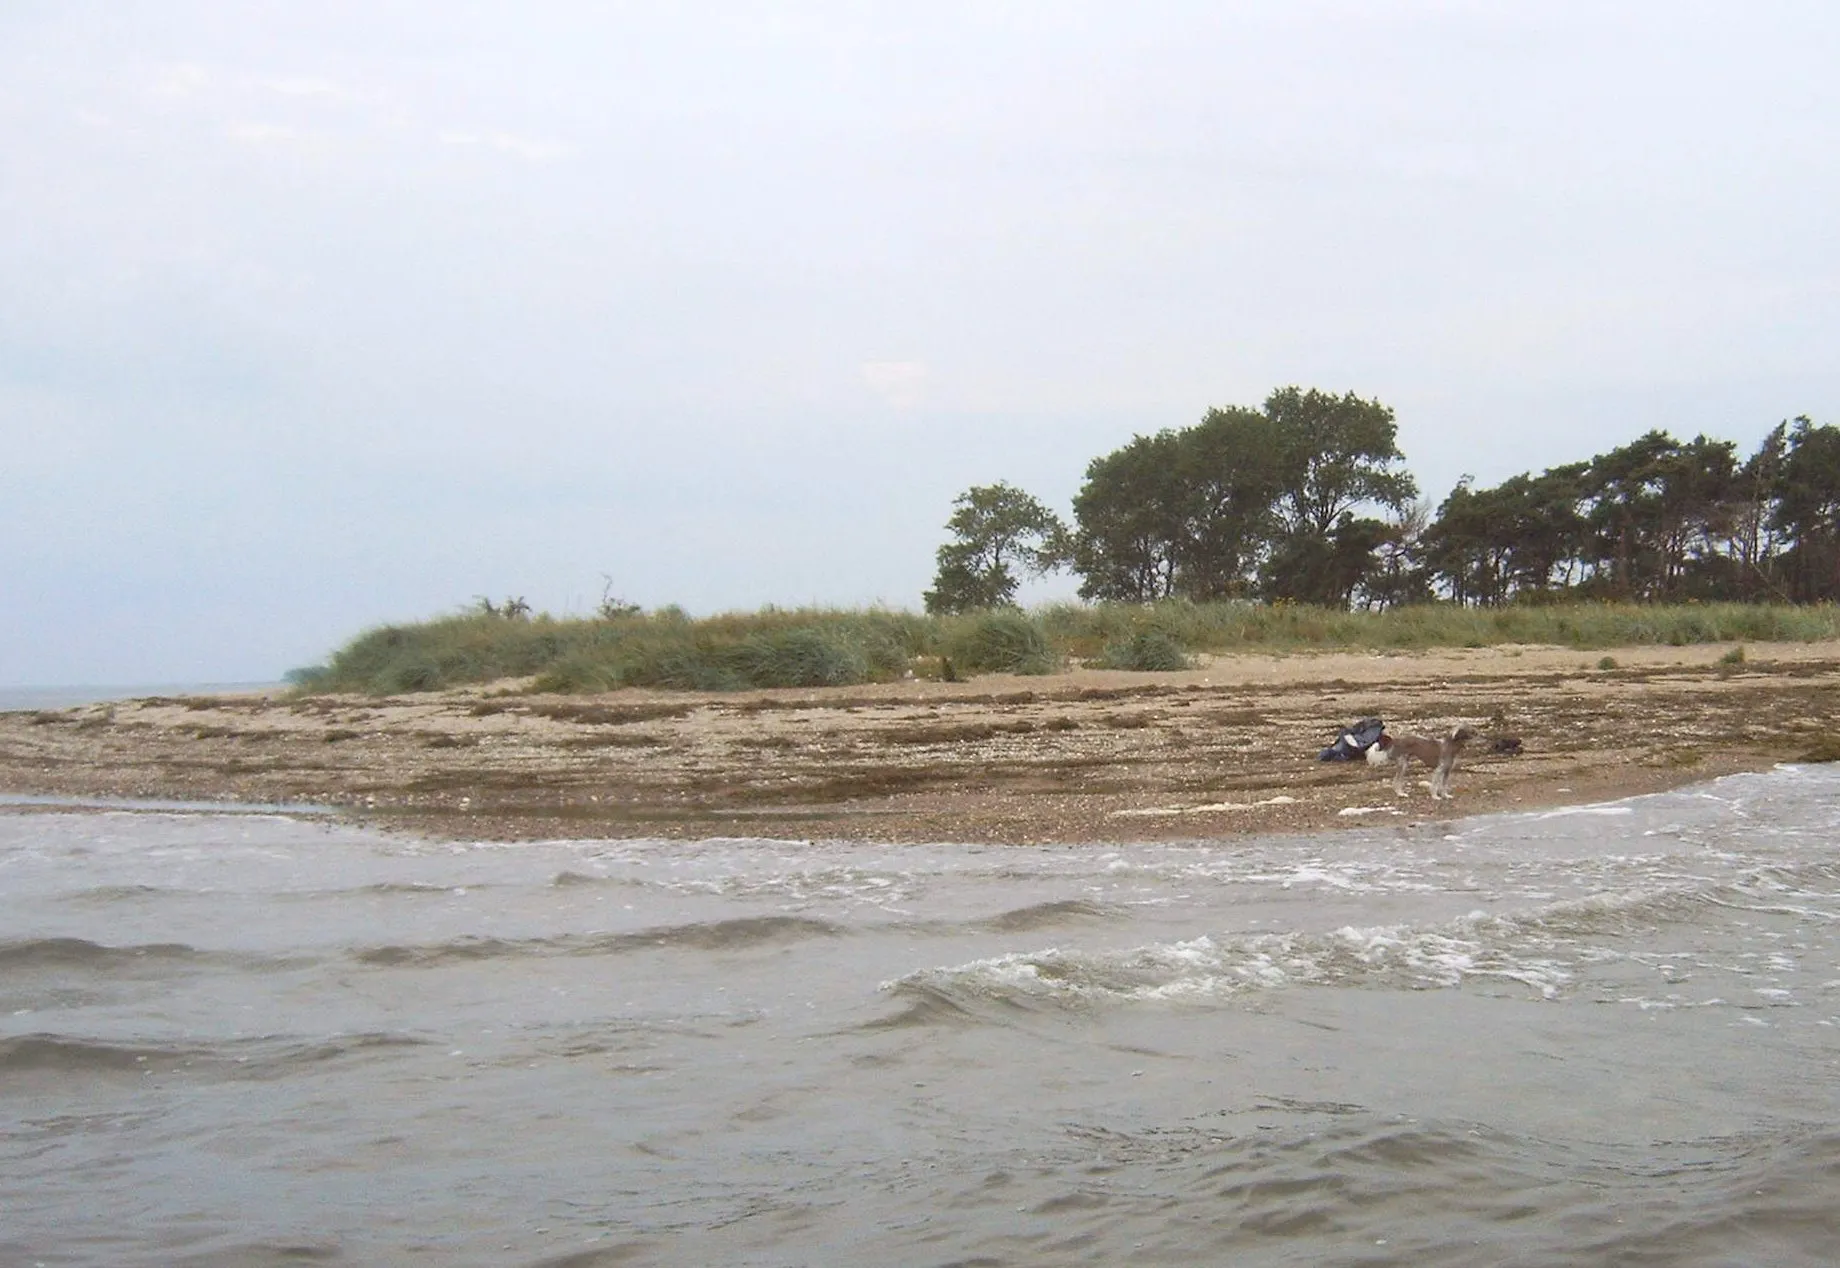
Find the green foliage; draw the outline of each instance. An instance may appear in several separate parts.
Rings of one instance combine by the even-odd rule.
[[[623,684],[618,667],[606,659],[576,650],[562,657],[534,678],[532,689],[538,692],[568,694],[609,691]]]
[[[418,625],[381,627],[361,635],[330,658],[315,690],[355,690],[384,694],[431,690],[457,683],[527,675],[547,667],[581,638],[570,626],[584,624],[558,622],[546,616],[511,620],[481,611],[446,617]]]
[[[1624,599],[1659,599],[1681,595],[1696,555],[1706,555],[1719,534],[1725,507],[1738,474],[1734,446],[1700,437],[1684,445],[1661,431],[1652,431],[1629,444],[1594,458],[1585,470],[1580,489],[1586,538],[1580,545],[1579,560],[1590,572],[1593,592]]]
[[[1191,667],[1191,660],[1174,637],[1162,630],[1145,630],[1107,645],[1101,657],[1093,663],[1096,667],[1121,670],[1159,672],[1183,670]]]
[[[596,612],[597,616],[604,621],[612,621],[623,620],[643,615],[642,607],[625,599],[614,592],[614,583],[611,576],[603,574],[603,585],[601,597]]]
[[[1085,598],[1102,601],[1217,600],[1254,594],[1311,603],[1346,605],[1358,589],[1373,597],[1418,596],[1402,568],[1390,568],[1387,587],[1364,584],[1382,571],[1379,551],[1396,533],[1396,526],[1356,512],[1367,506],[1403,515],[1416,495],[1416,483],[1402,467],[1392,411],[1378,402],[1290,387],[1273,392],[1259,411],[1238,407],[1211,410],[1192,428],[1133,439],[1127,446],[1091,462],[1073,508],[1077,527],[1072,558]]]
[[[1543,603],[1482,609],[1451,603],[1422,604],[1370,612],[1292,603],[1244,603],[1195,604],[1174,600],[1152,605],[1061,605],[1044,609],[1040,618],[1054,645],[1077,657],[1098,658],[1113,644],[1149,630],[1162,631],[1187,652],[1285,651],[1338,649],[1388,651],[1509,644],[1557,645],[1584,650],[1646,645],[1682,645],[1731,641],[1772,642],[1821,640],[1840,637],[1840,609],[1832,605]]]
[[[1032,496],[1001,481],[995,485],[974,487],[957,496],[947,527],[955,539],[938,548],[935,584],[923,597],[928,613],[946,614],[1013,605],[1019,582],[1015,569],[1033,577],[1056,568],[1068,554],[1067,530],[1057,517]]]
[[[1286,386],[1270,394],[1261,409],[1211,409],[1195,427],[1142,436],[1090,462],[1073,506],[1075,529],[1065,558],[1079,575],[1081,598],[1095,602],[1213,601],[1247,596],[1324,607],[1398,608],[1444,598],[1477,607],[1593,601],[1655,603],[1840,601],[1840,430],[1800,418],[1775,428],[1751,458],[1740,464],[1735,445],[1701,435],[1684,442],[1657,430],[1587,460],[1510,478],[1489,490],[1464,477],[1431,518],[1416,501],[1416,483],[1403,465],[1392,411],[1378,401]],[[1004,575],[945,573],[962,592],[996,600],[1014,593]],[[995,588],[975,591],[980,576]]]
[[[1081,578],[1080,595],[1100,601],[1151,601],[1177,593],[1179,568],[1191,550],[1184,454],[1188,443],[1181,433],[1165,431],[1151,437],[1137,437],[1121,449],[1089,463],[1085,483],[1073,503],[1076,526],[1072,565]]]
[[[1420,553],[1429,571],[1444,581],[1453,600],[1489,606],[1503,604],[1511,596],[1542,595],[1571,581],[1587,542],[1586,524],[1580,509],[1588,463],[1552,469],[1538,477],[1516,476],[1493,490],[1475,490],[1466,476],[1454,489],[1419,542]]]
[[[570,692],[610,690],[627,685],[723,690],[767,686],[816,686],[890,679],[906,672],[913,658],[929,648],[934,632],[928,618],[893,612],[765,611],[693,621],[678,608],[651,613],[623,612],[610,617],[562,621],[546,616],[508,620],[500,613],[471,612],[414,625],[389,626],[366,632],[337,652],[324,667],[305,672],[295,685],[307,690],[400,694],[501,679],[535,676],[535,689]]]
[[[871,675],[870,658],[861,644],[840,631],[808,627],[755,636],[743,641],[736,656],[737,668],[745,680],[757,686],[774,687],[834,686],[866,681]]]
[[[942,652],[960,671],[1041,674],[1053,672],[1061,665],[1060,657],[1053,651],[1041,623],[1020,611],[996,610],[957,618],[942,634]]]
[[[897,679],[909,673],[953,679],[963,673],[1051,673],[1070,657],[1122,669],[1178,669],[1197,653],[1331,649],[1395,651],[1508,643],[1549,644],[1582,649],[1725,642],[1750,644],[1840,638],[1840,609],[1830,605],[1563,603],[1514,604],[1488,609],[1443,602],[1369,612],[1296,603],[1194,602],[1178,599],[1152,604],[1057,604],[1029,614],[1012,608],[946,617],[886,611],[767,610],[694,620],[675,608],[607,620],[507,619],[474,613],[368,631],[337,651],[326,664],[293,676],[300,690],[396,694],[523,677],[540,691],[593,692],[636,686],[699,690],[823,686]]]
[[[1509,479],[1493,489],[1474,489],[1466,478],[1453,491],[1418,544],[1424,565],[1452,600],[1483,606],[1567,598],[1652,603],[1788,601],[1829,602],[1840,598],[1840,429],[1815,426],[1804,416],[1774,429],[1742,465],[1733,444],[1700,436],[1683,443],[1658,430],[1586,461]]]
[[[1279,458],[1278,513],[1290,535],[1326,536],[1341,518],[1363,504],[1401,511],[1417,496],[1416,483],[1407,471],[1393,467],[1402,461],[1393,411],[1379,402],[1364,400],[1349,392],[1339,398],[1313,389],[1307,391],[1293,386],[1273,391],[1263,406],[1277,438]]]
[[[1782,453],[1773,488],[1775,504],[1769,520],[1791,543],[1780,559],[1782,581],[1792,597],[1800,599],[1829,599],[1840,597],[1840,429],[1816,426],[1802,416],[1787,433],[1786,451]]]
[[[1267,598],[1347,607],[1356,589],[1375,574],[1377,553],[1389,538],[1389,526],[1371,518],[1356,519],[1346,511],[1328,533],[1298,532],[1278,541],[1261,567],[1261,591]]]
[[[380,682],[385,694],[404,694],[438,690],[445,682],[441,665],[428,656],[414,655],[395,661]]]
[[[476,599],[476,611],[481,615],[489,617],[498,617],[508,620],[528,620],[532,612],[530,605],[522,596],[507,597],[500,605],[495,605],[489,597],[482,596]]]

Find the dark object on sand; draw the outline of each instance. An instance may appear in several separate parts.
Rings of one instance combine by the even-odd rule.
[[[1367,750],[1378,740],[1384,729],[1383,721],[1377,717],[1366,717],[1342,729],[1333,744],[1319,753],[1319,761],[1349,761],[1363,758]]]
[[[1490,741],[1489,749],[1491,753],[1503,755],[1521,755],[1523,747],[1520,738],[1515,736],[1497,736]]]

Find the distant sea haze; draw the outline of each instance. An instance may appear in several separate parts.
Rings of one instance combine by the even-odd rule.
[[[281,689],[286,685],[278,682],[252,683],[195,683],[112,686],[90,685],[14,687],[0,686],[0,712],[45,709],[58,709],[96,702],[162,696],[256,692]]]

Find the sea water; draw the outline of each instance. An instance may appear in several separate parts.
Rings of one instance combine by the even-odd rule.
[[[1525,814],[1409,821],[1316,835],[1066,847],[746,840],[446,844],[305,816],[15,805],[0,814],[0,1263],[132,1265],[1099,1264],[1809,1264],[1840,1260],[1840,769],[1789,766],[1626,802]]]

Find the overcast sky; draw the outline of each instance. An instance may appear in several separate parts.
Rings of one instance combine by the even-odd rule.
[[[1396,410],[1406,461],[1434,506],[1466,472],[1484,483],[1593,455],[1656,427],[1754,444],[1783,417],[1840,422],[1840,7],[1825,3],[1155,2],[703,4],[7,0],[0,26],[0,685],[271,680],[372,626],[514,594],[556,614],[591,612],[602,594],[699,613],[809,604],[918,608],[957,492],[1006,479],[1067,514],[1087,463],[1131,439],[1294,384],[1378,398]]]

